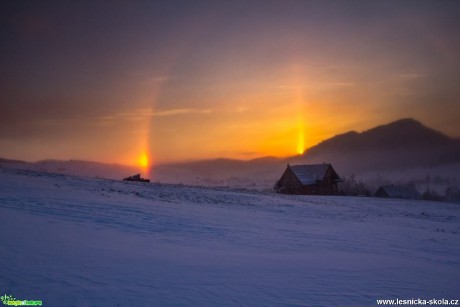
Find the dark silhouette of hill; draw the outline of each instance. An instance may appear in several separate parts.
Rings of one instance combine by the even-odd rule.
[[[19,160],[8,159],[4,158],[0,158],[0,163],[26,163],[25,161]]]
[[[29,170],[72,175],[118,179],[131,175],[139,171],[138,169],[139,168],[121,165],[79,160],[69,160],[65,161],[59,160],[43,160],[35,162],[28,162],[17,160],[13,160],[0,158],[0,167],[4,167]]]
[[[354,131],[332,137],[308,149],[301,158],[294,159],[312,163],[331,162],[344,172],[349,173],[358,173],[366,171],[410,168],[417,167],[431,167],[444,164],[460,163],[460,141],[449,137],[437,131],[427,127],[413,119],[403,119],[359,133]]]

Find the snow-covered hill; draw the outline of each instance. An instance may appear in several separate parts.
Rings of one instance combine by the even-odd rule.
[[[0,292],[12,295],[19,299],[43,300],[44,306],[157,306],[172,305],[213,306],[228,305],[369,306],[376,305],[376,299],[442,298],[460,299],[460,205],[419,201],[384,200],[368,198],[291,196],[236,190],[126,182],[59,175],[22,170],[0,169]]]

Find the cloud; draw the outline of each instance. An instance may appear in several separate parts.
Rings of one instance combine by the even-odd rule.
[[[245,106],[239,106],[241,107],[237,107],[235,110],[235,112],[240,113],[241,113],[245,112],[249,110],[249,107]]]
[[[141,81],[141,85],[156,85],[160,84],[160,85],[165,82],[167,82],[172,79],[172,77],[167,75],[162,76],[150,77],[149,77]]]
[[[395,75],[396,78],[402,80],[406,80],[410,81],[411,80],[415,80],[420,79],[426,77],[424,74],[416,73],[400,73]]]
[[[151,112],[151,116],[155,117],[166,116],[170,116],[186,114],[208,114],[212,113],[212,110],[206,109],[201,109],[185,108],[181,108],[179,109],[171,109],[159,111]]]
[[[356,85],[356,83],[354,82],[340,81],[334,81],[332,82],[305,82],[305,84],[285,84],[278,86],[279,90],[283,91],[302,90],[308,89],[312,90],[319,89],[331,89],[351,87]]]
[[[392,91],[394,95],[399,96],[409,97],[410,96],[420,96],[419,92],[408,88],[407,88],[400,87],[396,88]]]
[[[150,108],[142,108],[144,109],[139,109],[132,112],[122,112],[105,116],[97,118],[102,121],[110,122],[115,121],[140,121],[145,120],[152,117],[161,117],[181,115],[194,114],[209,114],[213,112],[209,109],[183,108],[171,109],[159,110],[155,111]]]

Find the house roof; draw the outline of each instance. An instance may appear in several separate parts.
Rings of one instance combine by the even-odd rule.
[[[295,175],[298,178],[302,185],[309,185],[317,183],[317,181],[323,180],[329,167],[331,167],[331,164],[327,164],[323,163],[324,164],[301,165],[296,165],[288,166]],[[335,177],[336,182],[342,181],[333,170]]]
[[[409,186],[388,185],[382,186],[381,189],[383,189],[390,198],[400,198],[415,199],[420,197],[420,193],[414,188],[415,187]]]

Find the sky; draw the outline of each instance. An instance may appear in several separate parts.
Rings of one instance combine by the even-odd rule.
[[[460,138],[460,60],[460,1],[175,1],[0,1],[0,157],[33,161],[44,159],[75,159],[134,165],[218,158],[250,159],[263,156],[293,156],[325,139],[350,130],[361,131],[402,118],[411,117],[452,137]]]

